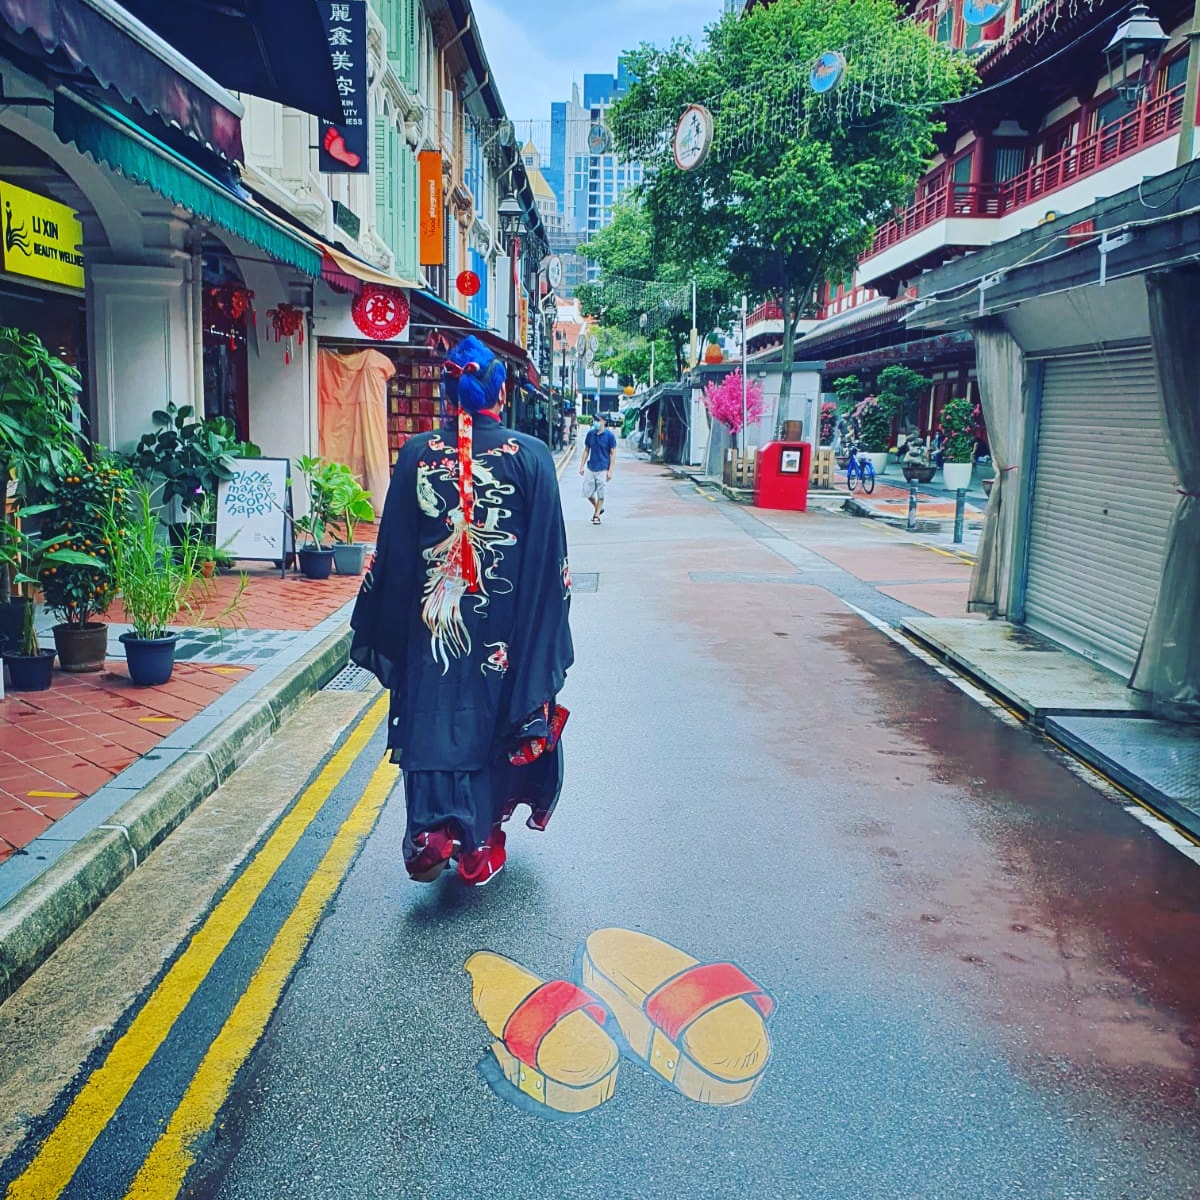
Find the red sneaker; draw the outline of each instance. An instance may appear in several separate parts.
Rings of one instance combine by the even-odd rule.
[[[484,886],[496,877],[506,862],[505,835],[502,830],[496,829],[482,846],[475,850],[462,853],[459,858],[457,871],[461,880],[471,886]]]
[[[443,828],[420,833],[413,839],[418,851],[417,856],[406,860],[405,865],[410,878],[418,882],[432,882],[440,876],[456,852],[457,844],[448,830]]]

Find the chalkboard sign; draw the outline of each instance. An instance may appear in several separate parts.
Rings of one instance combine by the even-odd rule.
[[[235,560],[269,560],[287,566],[295,547],[291,522],[290,464],[287,458],[234,459],[233,477],[220,483],[217,497],[216,538],[217,546]]]

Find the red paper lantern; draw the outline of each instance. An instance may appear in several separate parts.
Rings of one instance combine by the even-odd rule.
[[[477,294],[481,288],[481,280],[475,272],[467,270],[458,274],[456,281],[456,286],[459,293],[464,296],[471,297]]]
[[[408,324],[410,313],[409,302],[404,290],[371,284],[364,284],[362,290],[352,304],[351,315],[358,329],[373,340],[387,340],[402,332]]]

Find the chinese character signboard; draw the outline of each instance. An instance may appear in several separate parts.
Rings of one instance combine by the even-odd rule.
[[[443,192],[442,159],[439,151],[423,151],[418,155],[419,169],[419,258],[421,266],[442,265],[445,259],[444,230],[445,213]]]
[[[0,201],[3,207],[3,268],[6,272],[80,289],[84,288],[84,261],[81,248],[82,227],[73,210],[62,204],[6,182],[0,182]]]
[[[367,33],[366,0],[321,0],[319,7],[324,21],[337,87],[342,101],[343,121],[337,125],[320,120],[319,170],[326,173],[365,173],[369,170],[368,153],[370,130],[368,118],[367,71]]]

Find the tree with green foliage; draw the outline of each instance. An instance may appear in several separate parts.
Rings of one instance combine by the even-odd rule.
[[[651,366],[651,339],[639,334],[628,334],[622,329],[602,325],[597,331],[600,345],[592,367],[599,376],[615,375],[619,384],[631,386],[650,382]],[[664,330],[656,331],[654,339],[654,353],[655,381],[660,382],[677,378],[673,344],[670,334]]]
[[[901,428],[919,425],[919,403],[930,387],[931,380],[909,367],[897,363],[880,370],[876,382],[876,394],[900,420]]]
[[[679,41],[662,50],[645,44],[629,56],[635,82],[610,115],[618,151],[646,164],[643,201],[651,226],[651,254],[658,262],[705,261],[725,269],[736,287],[756,299],[781,297],[784,308],[781,407],[788,401],[797,321],[813,309],[817,287],[824,279],[848,275],[871,240],[872,230],[909,197],[934,149],[938,105],[960,94],[974,78],[972,67],[904,16],[894,0],[779,0],[715,22],[701,46]],[[839,87],[867,95],[859,84],[889,63],[903,62],[903,71],[893,71],[869,111],[857,104],[844,108],[820,99],[805,86],[811,67],[821,54],[844,47],[847,67]],[[704,162],[689,172],[678,169],[673,156],[673,123],[693,103],[704,103],[714,112],[715,146]]]
[[[636,196],[629,196],[615,207],[612,222],[580,247],[580,254],[601,267],[601,281],[577,286],[575,294],[585,315],[597,317],[604,325],[649,335],[643,327],[642,315],[654,311],[653,330],[664,329],[669,337],[670,362],[656,349],[656,379],[680,378],[686,367],[691,324],[691,283],[696,281],[696,322],[700,334],[698,352],[702,352],[704,333],[729,319],[733,281],[722,265],[684,253],[676,257],[664,257],[654,240],[654,231],[648,211]]]

